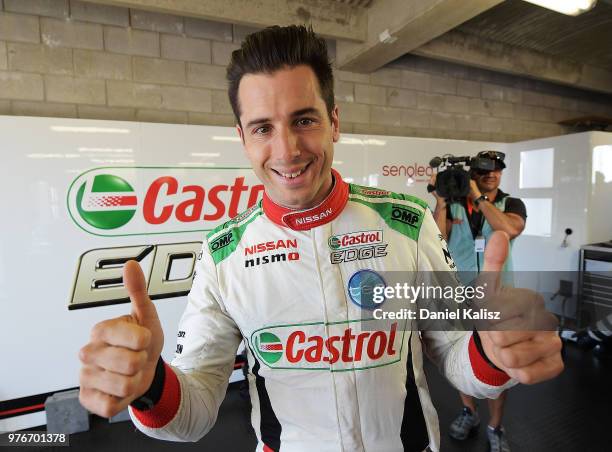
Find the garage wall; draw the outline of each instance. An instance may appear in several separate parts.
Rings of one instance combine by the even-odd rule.
[[[123,120],[212,125],[234,125],[225,89],[224,73],[231,54],[250,28],[201,20],[66,0],[0,0],[0,114]],[[341,113],[341,127],[344,132],[499,141],[515,141],[562,134],[569,131],[555,123],[560,120],[588,114],[612,116],[612,97],[483,70],[407,55],[387,67],[368,75],[336,71],[336,94]],[[334,44],[330,42],[330,53],[334,56]]]

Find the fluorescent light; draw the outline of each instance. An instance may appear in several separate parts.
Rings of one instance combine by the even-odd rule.
[[[340,144],[363,145],[383,146],[387,144],[386,140],[383,140],[371,138],[363,139],[364,140],[357,138],[344,136],[340,138]]]
[[[216,166],[216,164],[212,162],[179,162],[179,165],[184,166],[192,166],[203,167],[201,166],[209,167]]]
[[[100,164],[128,164],[136,162],[132,159],[95,159],[93,158],[89,160],[93,163]]]
[[[363,141],[361,139],[350,137],[344,137],[344,136],[340,138],[340,144],[353,144],[358,145],[356,144],[363,145]]]
[[[586,12],[592,9],[598,0],[523,0],[530,3],[568,15],[575,16]]]
[[[80,152],[104,153],[133,153],[133,149],[129,148],[105,148],[85,147],[79,147],[78,150]]]
[[[55,126],[51,126],[50,129],[56,132],[63,132],[86,133],[115,133],[126,134],[131,133],[129,129],[110,128],[100,127],[91,127]]]
[[[337,160],[333,160],[333,165],[341,165],[345,162]]]
[[[78,154],[69,154],[49,153],[36,153],[32,154],[28,154],[27,157],[29,158],[36,159],[63,158],[67,158],[69,159],[74,158],[78,158],[82,157]]]
[[[214,136],[213,135],[212,140],[217,141],[223,141],[240,142],[240,138],[239,137],[221,136]]]
[[[219,157],[220,155],[220,153],[212,153],[204,152],[200,153],[194,152],[196,153],[191,153],[189,154],[193,157],[208,157],[212,158]]]

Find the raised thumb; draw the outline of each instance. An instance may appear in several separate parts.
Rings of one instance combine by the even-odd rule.
[[[509,251],[509,237],[504,231],[495,231],[491,236],[488,241],[485,249],[483,270],[477,278],[478,284],[484,287],[489,297],[498,291],[501,286],[501,273]]]
[[[503,231],[495,231],[489,239],[485,250],[483,271],[488,272],[501,272],[509,253],[509,236]]]
[[[155,307],[148,296],[145,278],[142,270],[139,264],[134,259],[126,262],[123,272],[123,281],[131,301],[132,315],[140,324],[144,326],[152,320],[156,321],[158,319]]]

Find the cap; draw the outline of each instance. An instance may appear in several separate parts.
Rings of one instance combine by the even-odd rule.
[[[505,157],[505,153],[497,151],[491,150],[486,150],[478,153],[476,158],[481,158],[493,160],[495,163],[495,168],[498,169],[503,169],[507,168],[504,162]]]

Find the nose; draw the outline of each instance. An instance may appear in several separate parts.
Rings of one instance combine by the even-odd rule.
[[[290,161],[300,156],[301,152],[298,145],[298,137],[289,128],[284,128],[277,133],[273,144],[274,148],[273,152],[276,159],[283,161]]]

